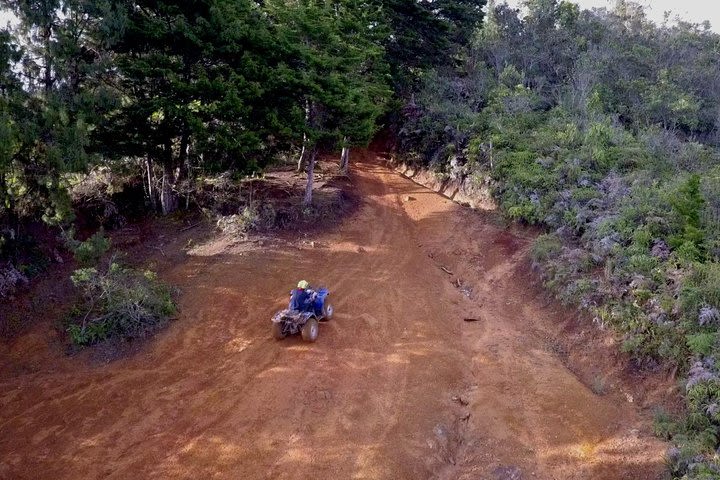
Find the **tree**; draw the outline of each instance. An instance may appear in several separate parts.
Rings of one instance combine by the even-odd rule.
[[[22,92],[19,80],[12,70],[12,65],[22,58],[17,46],[13,45],[9,32],[0,30],[0,219],[5,216],[9,216],[13,220],[15,216],[15,197],[9,186],[13,163],[17,147],[19,133],[13,118],[13,108]],[[10,227],[14,235],[17,221],[10,221]],[[0,252],[5,238],[0,233]]]
[[[383,24],[388,28],[383,45],[387,53],[387,61],[390,66],[395,92],[401,98],[406,99],[418,88],[423,72],[428,69],[452,66],[459,62],[459,52],[471,42],[473,34],[483,21],[483,9],[487,0],[441,0],[437,1],[423,0],[378,0],[383,12]]]
[[[106,118],[100,137],[111,155],[146,157],[150,166],[158,164],[162,170],[160,197],[162,212],[167,215],[178,207],[178,187],[188,177],[192,162],[202,156],[206,161],[243,170],[257,165],[257,154],[265,147],[266,135],[279,113],[262,104],[267,100],[264,84],[272,76],[270,64],[273,60],[273,42],[257,4],[243,0],[144,1],[125,2],[120,5],[125,25],[112,47],[118,71],[115,82],[123,98],[123,106]]]
[[[290,69],[282,79],[291,88],[287,90],[285,98],[295,103],[304,113],[301,127],[294,136],[296,142],[300,142],[300,133],[307,156],[307,180],[304,204],[311,205],[315,162],[320,148],[336,147],[345,136],[349,142],[367,143],[374,131],[375,123],[389,97],[389,92],[384,75],[383,50],[373,32],[379,21],[366,4],[352,0],[333,1],[311,0],[288,2],[277,0],[266,5],[277,37],[286,53]]]
[[[101,103],[97,97],[98,85],[93,82],[94,67],[99,63],[98,48],[93,48],[92,37],[101,11],[93,1],[13,0],[2,3],[4,7],[11,9],[19,20],[19,26],[13,33],[19,47],[13,55],[12,61],[19,70],[20,80],[7,90],[5,114],[15,132],[10,164],[13,180],[8,196],[12,198],[14,213],[26,217],[41,216],[47,223],[64,223],[72,217],[64,176],[65,173],[83,171],[89,161],[89,134]]]

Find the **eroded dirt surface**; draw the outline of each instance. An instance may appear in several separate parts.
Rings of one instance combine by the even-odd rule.
[[[250,246],[217,239],[196,247],[167,270],[165,278],[181,287],[181,316],[170,327],[127,358],[100,365],[75,357],[30,355],[37,364],[21,366],[26,352],[54,350],[41,333],[32,333],[3,348],[1,359],[14,359],[13,369],[0,374],[0,478],[57,479],[99,478],[344,479],[661,479],[665,445],[651,437],[646,416],[621,385],[597,396],[571,372],[548,340],[564,312],[538,294],[527,273],[527,239],[508,233],[487,218],[464,209],[379,165],[370,154],[354,167],[354,180],[364,200],[359,212],[334,232],[305,239]],[[333,321],[322,324],[317,344],[304,343],[298,338],[271,340],[269,317],[286,303],[288,292],[300,277],[328,285],[336,312]]]

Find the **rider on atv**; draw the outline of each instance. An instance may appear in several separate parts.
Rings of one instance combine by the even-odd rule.
[[[302,334],[303,340],[313,342],[317,339],[319,328],[319,322],[331,320],[334,310],[332,305],[327,302],[327,298],[330,293],[328,289],[324,287],[312,289],[307,281],[301,280],[292,292],[288,309],[277,312],[272,318],[272,334],[275,339],[282,339],[289,335]]]
[[[292,310],[303,312],[312,308],[313,299],[315,292],[306,280],[301,280],[298,284],[296,289],[291,292],[291,297],[288,308]]]

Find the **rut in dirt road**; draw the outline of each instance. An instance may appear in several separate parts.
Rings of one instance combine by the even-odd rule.
[[[471,479],[537,478],[542,479],[660,479],[664,445],[650,436],[646,421],[621,395],[594,396],[548,349],[534,328],[555,314],[516,273],[525,260],[528,242],[494,226],[485,217],[466,210],[376,163],[370,152],[354,168],[353,179],[364,201],[360,211],[335,232],[314,237],[314,249],[307,242],[252,251],[220,239],[190,251],[184,262],[173,267],[165,277],[182,288],[180,319],[134,356],[98,367],[76,366],[1,379],[0,478],[76,478]],[[269,317],[287,301],[287,293],[300,277],[329,286],[335,310],[333,321],[321,324],[318,342],[311,345],[293,337],[277,342],[271,338]]]

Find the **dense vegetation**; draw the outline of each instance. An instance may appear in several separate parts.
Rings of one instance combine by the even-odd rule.
[[[720,182],[720,37],[706,26],[683,23],[657,26],[646,19],[642,7],[622,0],[614,10],[580,11],[574,4],[552,0],[527,0],[525,15],[505,5],[492,5],[484,28],[477,33],[462,62],[427,74],[415,102],[407,107],[399,144],[409,158],[445,174],[491,177],[495,195],[503,212],[510,218],[548,228],[533,247],[534,260],[549,287],[564,301],[588,310],[599,325],[610,326],[623,335],[623,348],[649,364],[675,365],[688,375],[683,385],[687,401],[688,416],[675,420],[659,412],[658,433],[676,440],[679,449],[670,453],[673,472],[678,478],[719,478],[720,466],[716,452],[720,446]]]
[[[395,92],[412,92],[424,69],[458,51],[482,18],[483,0],[420,2],[405,0],[269,1],[259,3],[245,0],[137,1],[79,0],[2,0],[0,7],[13,12],[20,25],[0,31],[0,219],[5,243],[25,219],[42,219],[49,224],[62,225],[73,219],[69,191],[76,173],[86,173],[94,167],[105,166],[115,171],[131,169],[144,176],[148,205],[168,214],[178,208],[181,194],[192,188],[191,178],[217,172],[251,172],[268,165],[281,153],[301,148],[310,161],[318,151],[367,144],[377,130],[379,117],[389,111]]]

